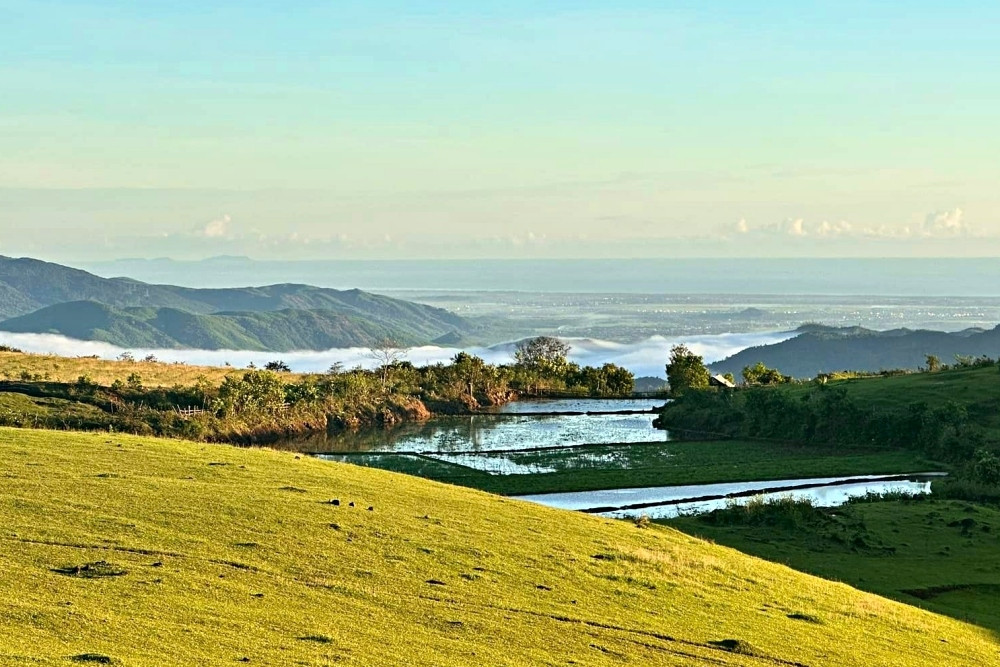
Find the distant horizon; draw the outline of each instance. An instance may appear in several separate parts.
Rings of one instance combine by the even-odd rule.
[[[71,265],[108,277],[125,276],[146,282],[164,282],[192,287],[228,287],[292,282],[339,289],[363,288],[370,291],[419,290],[472,291],[504,291],[625,294],[848,295],[913,297],[1000,298],[1000,259],[992,257],[970,258],[667,258],[445,259],[375,259],[297,260],[238,258],[230,257],[198,260],[138,259],[75,263]]]

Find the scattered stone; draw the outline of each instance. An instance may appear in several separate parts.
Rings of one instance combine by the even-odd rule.
[[[425,582],[430,585],[441,586],[446,586],[445,582],[438,580],[434,579],[430,579]]]

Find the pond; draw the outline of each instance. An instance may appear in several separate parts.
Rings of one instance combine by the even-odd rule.
[[[563,509],[578,510],[613,518],[637,517],[644,514],[653,519],[671,518],[684,514],[704,513],[723,508],[732,503],[746,503],[751,497],[774,498],[789,496],[799,499],[809,499],[815,506],[830,507],[842,504],[854,496],[862,496],[868,493],[899,493],[919,494],[930,493],[932,480],[942,478],[946,473],[924,473],[915,475],[838,477],[665,487],[652,487],[584,492],[543,494],[517,497],[525,500]]]
[[[284,448],[297,447],[300,451],[332,453],[359,452],[384,452],[430,454],[461,454],[481,452],[505,452],[574,446],[586,444],[664,442],[668,440],[667,432],[653,427],[654,409],[663,405],[663,400],[645,399],[560,399],[543,401],[520,401],[508,404],[491,413],[460,416],[442,416],[423,423],[408,423],[392,428],[368,428],[328,435],[320,440],[314,439],[283,444]]]
[[[511,402],[493,410],[497,414],[527,414],[576,412],[589,413],[640,411],[647,412],[658,409],[664,405],[666,399],[633,398],[611,399],[570,398],[566,399],[549,399],[527,400]]]

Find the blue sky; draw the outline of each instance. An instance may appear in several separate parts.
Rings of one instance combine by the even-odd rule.
[[[377,3],[95,2],[0,2],[0,252],[70,259],[152,256],[378,257],[979,254],[1000,252],[1000,39],[1000,3],[742,2],[381,2]]]

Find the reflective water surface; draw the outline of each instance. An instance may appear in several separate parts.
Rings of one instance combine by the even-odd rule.
[[[301,445],[300,450],[311,452],[388,452],[451,453],[526,450],[588,444],[654,442],[668,441],[668,433],[651,426],[656,413],[630,414],[636,410],[648,411],[663,404],[663,400],[641,399],[560,399],[545,401],[518,401],[499,408],[496,413],[459,416],[442,416],[423,423],[408,423],[392,428],[368,428],[328,435],[324,438],[283,444],[286,448]],[[621,414],[544,414],[555,412],[614,412]]]
[[[914,494],[930,493],[931,480],[942,477],[944,473],[927,473],[919,475],[902,475],[892,479],[881,476],[863,476],[805,479],[628,489],[617,489],[586,492],[542,494],[518,497],[522,499],[562,509],[581,510],[599,509],[602,516],[620,518],[644,514],[652,518],[671,518],[682,514],[703,513],[726,507],[729,503],[745,503],[752,497],[775,498],[785,496],[810,500],[817,506],[829,507],[843,504],[849,497],[875,493],[900,492]]]

